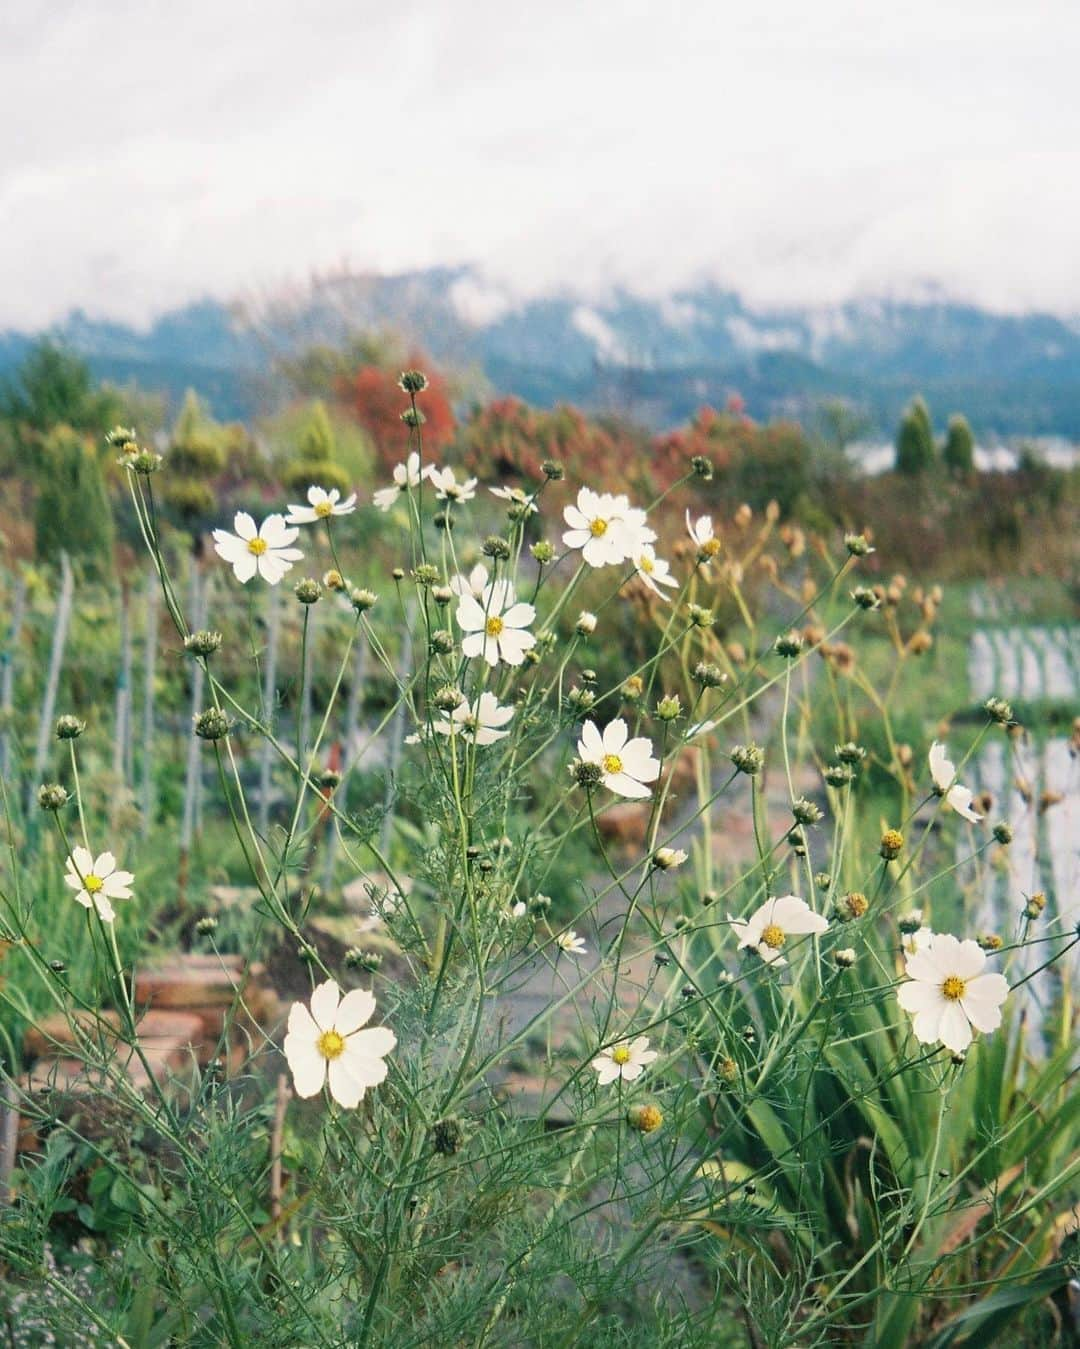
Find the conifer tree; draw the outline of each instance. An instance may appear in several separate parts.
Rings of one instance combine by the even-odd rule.
[[[313,403],[308,421],[301,432],[296,458],[287,463],[282,470],[282,481],[285,486],[297,492],[303,492],[313,484],[327,489],[336,488],[345,493],[349,490],[349,478],[343,468],[335,461],[336,445],[334,433],[325,404],[320,400]]]
[[[929,411],[925,400],[918,395],[908,406],[903,415],[897,434],[895,467],[898,472],[913,476],[925,473],[933,466],[936,458],[936,449]]]
[[[41,447],[43,469],[35,516],[35,552],[39,560],[55,564],[63,550],[103,578],[111,574],[114,530],[112,513],[101,463],[93,443],[69,427],[61,425],[44,436]]]
[[[193,390],[189,389],[174,427],[166,462],[168,470],[165,483],[165,499],[186,529],[194,529],[214,511],[215,497],[211,484],[226,466],[220,431]]]
[[[974,454],[975,442],[971,428],[966,418],[961,414],[954,414],[949,420],[942,457],[946,466],[950,471],[959,475],[969,475],[974,469]]]

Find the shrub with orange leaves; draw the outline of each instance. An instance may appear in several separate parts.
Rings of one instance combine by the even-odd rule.
[[[409,398],[398,385],[399,370],[366,364],[341,381],[338,392],[343,404],[371,436],[381,459],[388,465],[399,461],[408,450],[410,431],[400,416],[409,406]],[[447,381],[422,355],[414,354],[409,357],[407,368],[423,369],[428,379],[428,388],[416,398],[424,417],[423,435],[425,446],[434,451],[453,439],[456,427]]]

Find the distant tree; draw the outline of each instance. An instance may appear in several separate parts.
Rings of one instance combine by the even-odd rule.
[[[58,425],[98,435],[122,419],[122,401],[114,391],[95,385],[88,366],[82,358],[46,338],[31,348],[13,378],[0,384],[0,417],[26,431],[43,433]]]
[[[903,414],[897,434],[895,467],[898,472],[911,476],[917,476],[928,471],[936,461],[936,449],[929,410],[924,399],[920,396],[912,400]]]
[[[319,400],[312,404],[308,419],[301,431],[296,457],[286,464],[281,473],[282,484],[298,492],[305,491],[309,486],[317,485],[327,489],[337,488],[344,493],[350,488],[349,474],[336,462],[336,439],[325,404]]]
[[[212,514],[216,502],[212,484],[225,468],[225,453],[222,441],[222,428],[215,423],[194,391],[188,389],[174,428],[166,460],[167,473],[164,477],[164,498],[179,522],[188,530],[195,531],[204,520]]]
[[[967,420],[962,414],[955,414],[949,418],[946,437],[942,453],[943,462],[951,472],[962,475],[970,474],[974,469],[974,453],[975,443],[973,433]]]
[[[43,473],[35,511],[35,552],[40,561],[56,563],[62,550],[103,576],[111,574],[114,530],[111,508],[99,457],[92,440],[68,426],[58,425],[47,433],[41,443]]]
[[[424,369],[429,379],[428,388],[418,395],[417,403],[425,419],[422,431],[424,446],[433,451],[449,442],[454,435],[455,423],[447,381],[423,357],[413,354],[403,365],[390,368],[372,365],[363,366],[347,379],[339,390],[344,404],[359,423],[368,431],[385,462],[396,461],[407,451],[410,441],[410,432],[400,416],[409,406],[408,397],[397,385],[400,368]]]

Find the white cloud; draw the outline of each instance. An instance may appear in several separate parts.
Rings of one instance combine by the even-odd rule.
[[[1006,309],[1080,310],[1080,272],[1072,264],[1080,221],[1080,89],[1073,70],[1080,12],[1070,0],[917,0],[891,8],[851,0],[777,0],[764,8],[729,0],[599,0],[589,7],[563,0],[514,8],[484,0],[459,5],[361,0],[190,2],[178,9],[159,0],[23,1],[0,14],[0,234],[0,324],[41,324],[76,306],[137,320],[199,294],[265,289],[335,265],[389,271],[464,261],[479,265],[485,286],[454,296],[464,313],[561,287],[595,300],[619,283],[655,297],[708,277],[739,289],[756,305],[833,304],[866,293],[906,293],[927,277],[950,294]]]
[[[578,332],[592,342],[599,358],[617,364],[629,364],[629,355],[618,336],[604,318],[595,310],[586,306],[578,306],[572,313],[571,324]]]

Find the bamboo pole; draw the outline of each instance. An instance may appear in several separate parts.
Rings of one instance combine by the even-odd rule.
[[[0,655],[0,776],[6,782],[10,782],[12,777],[11,733],[10,723],[13,710],[17,650],[25,617],[26,601],[26,581],[20,574],[16,579],[12,608],[12,615],[6,644]]]
[[[33,769],[27,793],[27,816],[32,812],[37,790],[45,773],[64,653],[72,609],[74,578],[69,558],[66,552],[61,552],[61,587],[56,610],[48,675],[39,719]]]
[[[147,577],[144,641],[143,699],[143,741],[141,765],[142,812],[142,833],[144,838],[149,836],[152,825],[154,809],[153,753],[154,745],[155,677],[158,631],[158,579],[152,571]]]
[[[277,588],[269,587],[267,599],[267,645],[262,696],[262,717],[268,725],[273,725],[273,714],[276,697],[277,660],[280,631],[280,609]],[[264,737],[260,749],[259,799],[258,806],[258,827],[260,835],[265,838],[269,827],[270,795],[272,788],[272,750],[269,740]]]

